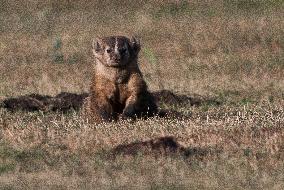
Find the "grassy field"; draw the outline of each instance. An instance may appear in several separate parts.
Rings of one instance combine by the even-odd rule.
[[[94,37],[112,35],[137,35],[141,40],[140,67],[151,91],[157,91],[167,89],[175,93],[203,99],[200,105],[191,106],[187,104],[175,105],[163,101],[159,102],[162,108],[173,109],[190,117],[186,119],[168,118],[150,118],[146,120],[126,121],[94,125],[85,120],[74,110],[67,113],[8,111],[0,107],[0,189],[192,189],[284,189],[284,30],[284,2],[280,0],[266,0],[164,1],[100,1],[96,0],[70,1],[0,0],[0,101],[7,98],[33,93],[53,96],[62,92],[82,93],[88,92],[93,66],[91,42]],[[184,157],[180,155],[145,155],[127,156],[119,155],[113,159],[107,155],[118,145],[147,140],[162,136],[173,136],[184,148],[201,150]]]

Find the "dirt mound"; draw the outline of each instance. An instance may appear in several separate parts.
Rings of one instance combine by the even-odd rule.
[[[190,160],[194,159],[201,160],[207,159],[209,156],[213,157],[221,153],[223,151],[210,148],[189,147],[185,147],[179,144],[176,139],[172,136],[167,136],[161,137],[156,138],[146,141],[141,141],[135,142],[128,144],[119,145],[111,150],[110,151],[111,157],[114,158],[118,156],[122,156],[133,157],[139,155],[148,156],[152,156],[156,158],[161,157],[176,156],[180,156],[186,159],[190,159]]]
[[[31,95],[22,96],[14,98],[10,98],[3,101],[3,107],[11,111],[19,110],[32,111],[39,111],[37,110],[47,111],[49,106],[51,103],[51,98],[53,97],[35,94],[31,94]]]
[[[88,93],[77,94],[73,93],[63,92],[54,97],[44,95],[34,94],[26,95],[13,98],[9,98],[4,100],[0,103],[0,107],[3,107],[11,111],[23,110],[24,111],[61,111],[65,112],[71,109],[78,110],[82,107],[84,99],[88,97]],[[159,106],[163,103],[163,104],[172,105],[185,105],[189,104],[191,105],[198,106],[204,103],[209,102],[215,101],[216,104],[219,104],[219,102],[210,99],[206,99],[199,96],[192,97],[185,95],[178,95],[168,90],[163,90],[152,93]],[[159,113],[159,116],[164,117],[168,116],[169,117],[182,117],[182,114],[177,112],[173,110],[164,110]]]
[[[32,94],[18,97],[5,99],[2,103],[2,107],[3,107],[11,111],[15,111],[19,110],[28,111],[67,111],[71,109],[78,110],[79,110],[82,105],[83,101],[88,95],[87,93],[80,94],[76,94],[64,92],[61,93],[54,97],[36,94]]]
[[[53,97],[52,111],[58,111],[56,110],[63,111],[67,111],[71,109],[78,110],[82,107],[84,99],[87,97],[88,97],[88,93],[76,94],[64,92],[63,92],[59,94],[54,98]]]
[[[185,148],[179,144],[177,142],[175,138],[171,136],[167,136],[165,137],[161,137],[153,139],[146,141],[141,141],[135,142],[128,144],[119,145],[110,151],[111,152],[113,156],[121,155],[126,156],[134,156],[139,154],[148,155],[157,155],[155,156],[174,154],[180,154],[184,152]]]
[[[158,102],[162,102],[166,104],[173,105],[189,104],[194,105],[200,105],[201,103],[201,99],[198,99],[194,98],[184,95],[179,95],[175,94],[172,92],[168,90],[162,90],[160,91],[154,92],[152,93],[153,95],[157,101]]]
[[[203,104],[212,104],[219,105],[222,103],[212,98],[206,98],[199,95],[187,96],[189,95],[179,95],[172,92],[168,90],[163,90],[155,92],[152,93],[158,103],[162,103],[170,105],[185,105],[189,104],[192,106],[199,106]]]

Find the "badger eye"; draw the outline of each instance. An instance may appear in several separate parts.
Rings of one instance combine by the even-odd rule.
[[[110,48],[105,51],[108,53],[110,53],[112,50]]]

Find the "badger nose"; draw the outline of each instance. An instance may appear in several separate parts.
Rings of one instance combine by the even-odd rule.
[[[115,59],[114,57],[115,61],[120,61],[121,59],[120,55],[115,55]]]

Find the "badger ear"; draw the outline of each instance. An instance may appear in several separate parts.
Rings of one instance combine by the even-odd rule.
[[[135,53],[138,54],[141,48],[140,41],[137,37],[132,36],[130,39],[130,45]]]
[[[99,38],[95,38],[97,39],[93,39],[92,45],[93,51],[93,53],[99,53],[102,49],[102,45],[101,44],[102,40]]]

